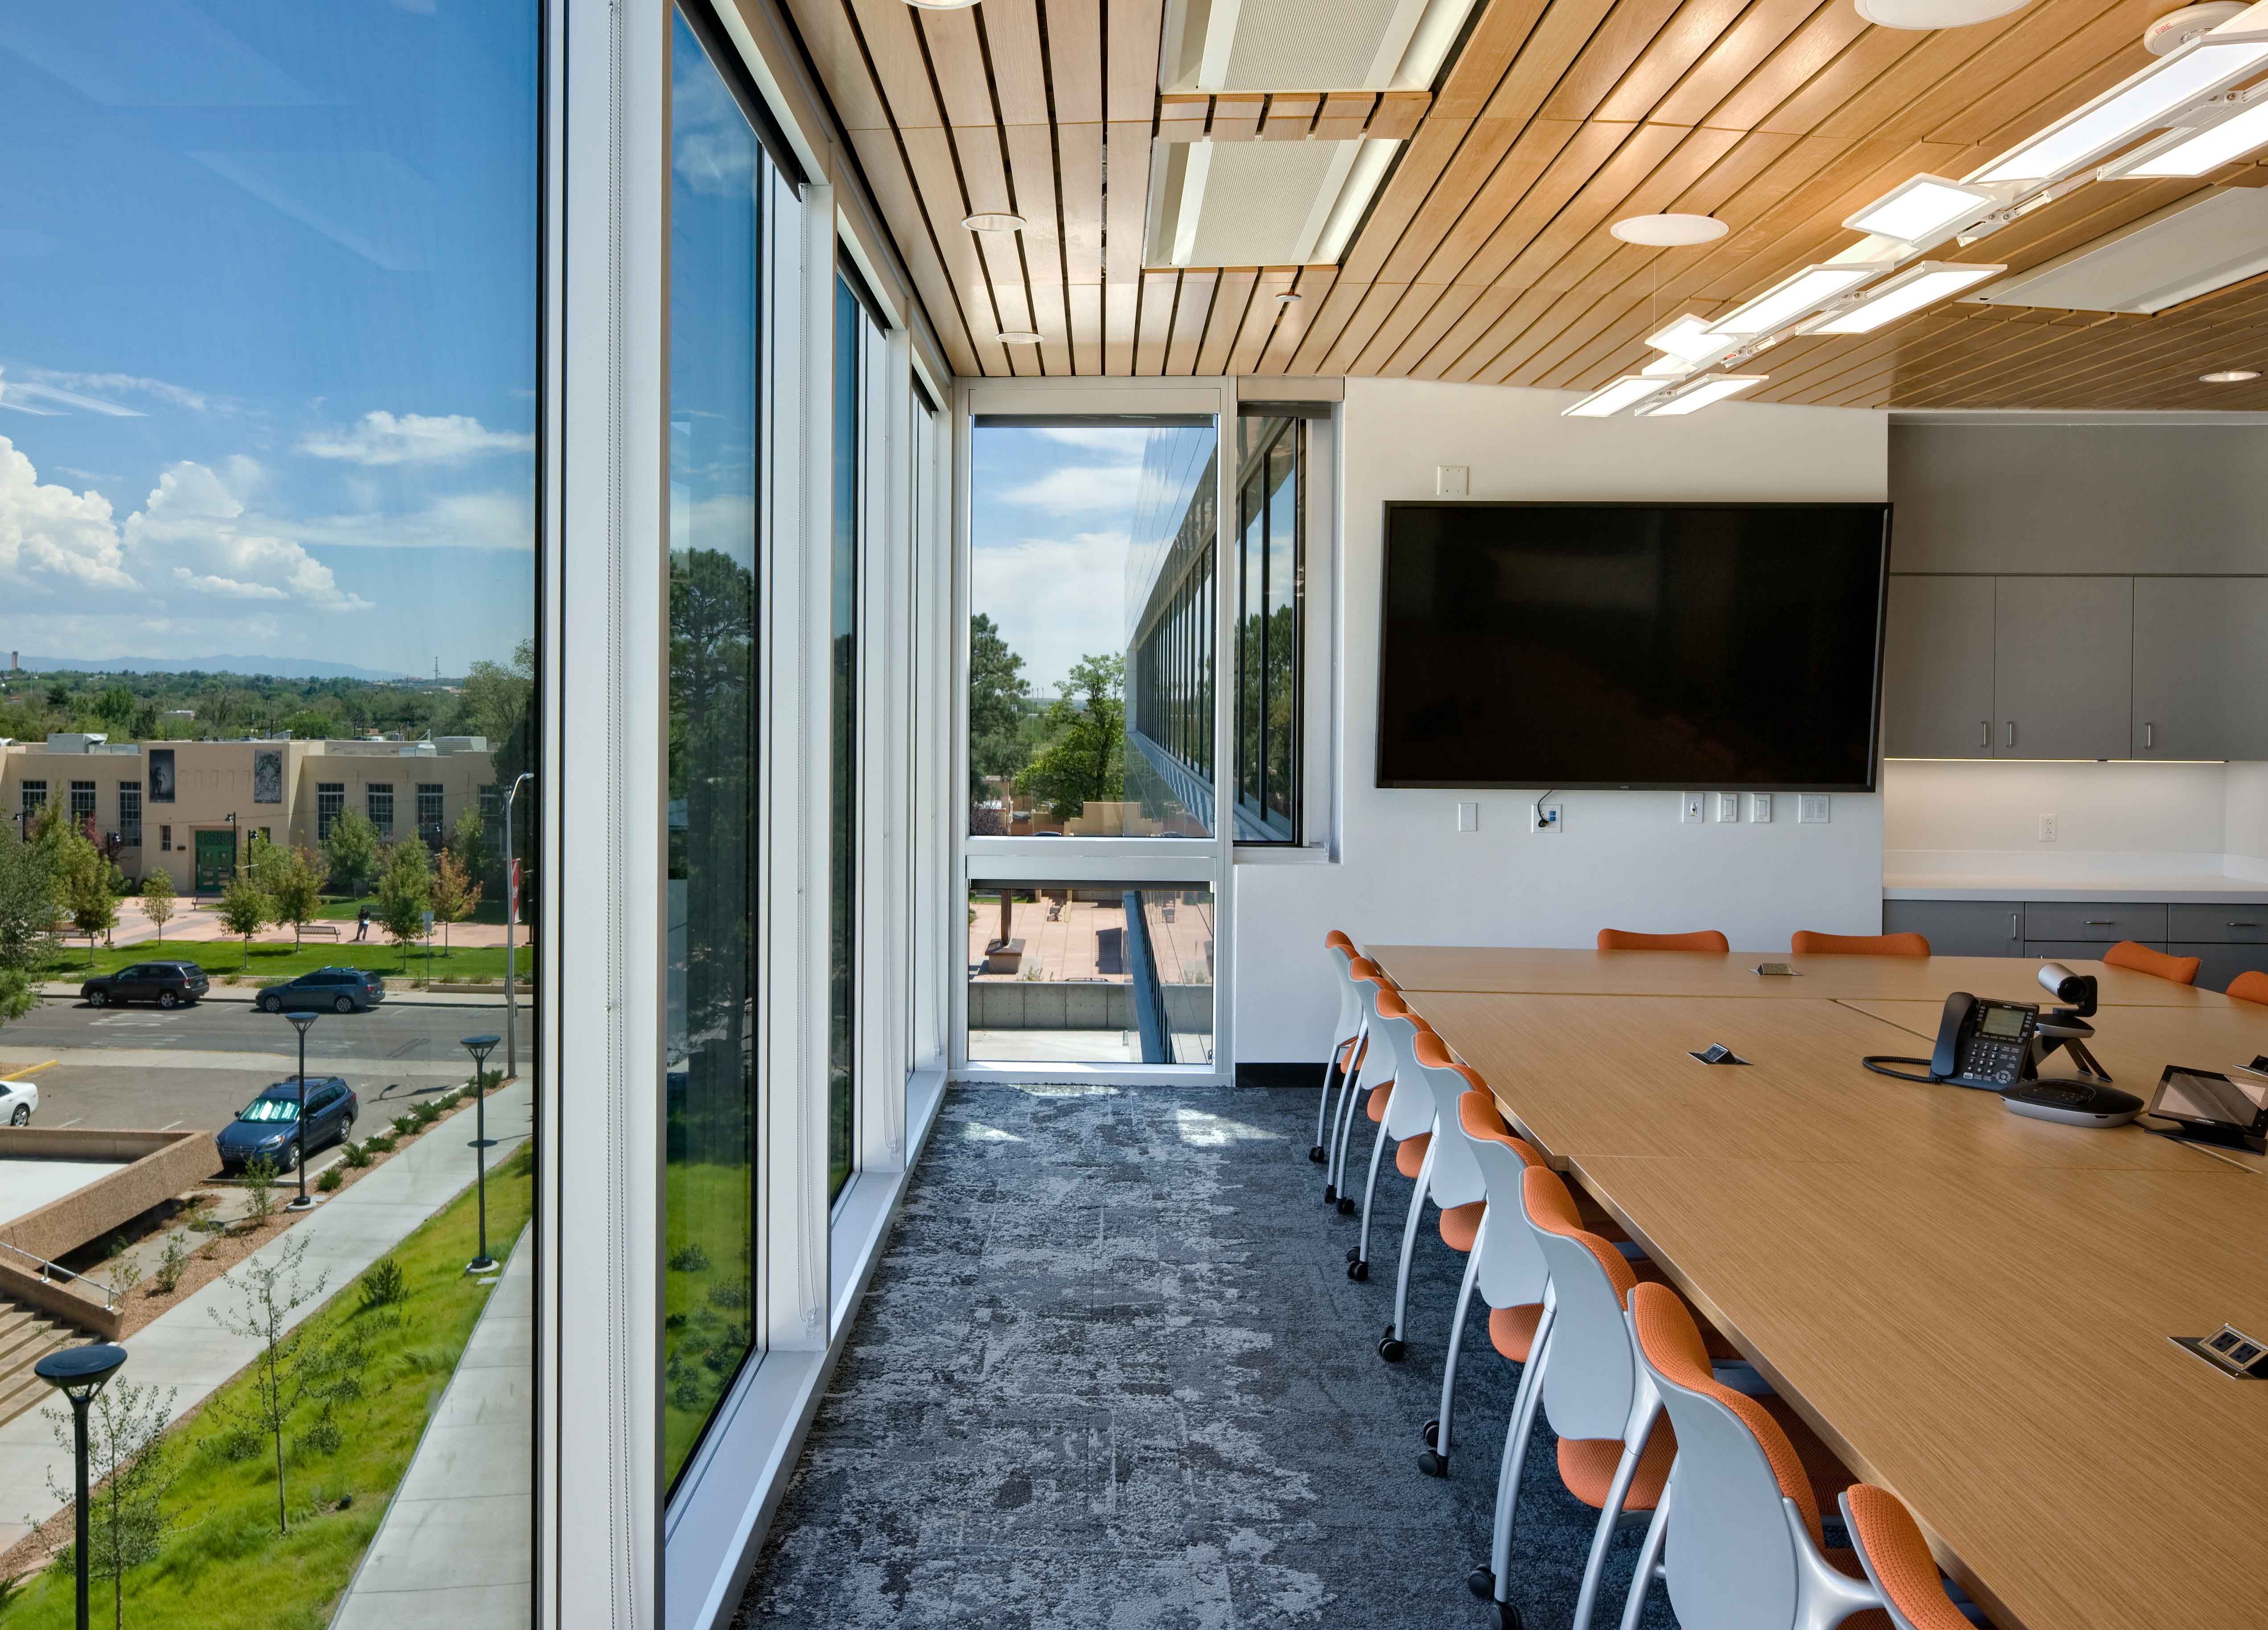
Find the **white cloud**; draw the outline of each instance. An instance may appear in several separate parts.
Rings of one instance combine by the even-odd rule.
[[[194,461],[181,461],[166,470],[141,511],[128,519],[122,529],[125,549],[136,576],[146,587],[257,601],[289,601],[311,609],[335,612],[371,609],[371,602],[339,588],[332,572],[297,542],[274,535],[247,513],[246,494],[258,486],[262,473],[254,461],[239,457],[227,461],[225,474]]]
[[[1008,502],[1038,508],[1057,514],[1122,517],[1130,513],[1140,488],[1142,468],[1138,460],[1131,463],[1100,466],[1064,466],[1053,468],[1035,481],[1010,489],[999,496]]]
[[[1047,439],[1091,451],[1138,465],[1142,462],[1150,430],[1095,425],[1043,427],[1039,433]]]
[[[77,492],[60,485],[40,483],[31,461],[0,436],[0,575],[20,583],[128,588],[134,583],[124,567],[110,503],[97,491]]]
[[[205,394],[161,380],[115,372],[87,372],[34,367],[25,371],[29,380],[73,392],[150,395],[172,406],[202,413],[221,408],[222,404]],[[102,410],[119,412],[129,411],[106,402],[100,405]]]
[[[490,430],[468,415],[429,416],[412,413],[398,416],[384,410],[372,410],[350,430],[312,432],[301,439],[298,450],[311,456],[370,466],[460,462],[475,457],[504,453],[532,452],[534,439],[529,433]]]
[[[49,415],[74,409],[110,417],[143,417],[139,410],[48,383],[0,378],[0,405],[32,413]]]
[[[391,514],[372,510],[303,519],[262,515],[252,517],[261,526],[303,543],[326,547],[390,548],[446,547],[525,551],[534,548],[533,493],[524,489],[488,490],[435,496],[421,510]],[[376,497],[357,492],[355,499],[376,504]]]
[[[1128,538],[1123,532],[1087,532],[1056,538],[1027,537],[1004,543],[977,546],[972,550],[971,611],[990,616],[1005,642],[1025,662],[1024,674],[1037,696],[1050,697],[1075,663],[1086,655],[1123,653],[1126,619],[1124,571]]]

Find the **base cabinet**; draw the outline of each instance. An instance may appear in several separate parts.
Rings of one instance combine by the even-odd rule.
[[[2066,902],[1885,900],[1883,907],[1884,932],[1920,932],[1940,955],[2021,956],[2043,960],[2099,960],[2110,945],[2124,939],[2179,956],[2198,956],[2202,963],[2196,982],[2198,987],[2222,992],[2239,973],[2268,966],[2268,905],[2200,905],[2159,903],[2074,904]]]

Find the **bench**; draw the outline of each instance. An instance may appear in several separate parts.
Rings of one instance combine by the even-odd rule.
[[[310,923],[301,926],[300,933],[302,937],[320,937],[336,940],[340,938],[341,931],[337,923]]]

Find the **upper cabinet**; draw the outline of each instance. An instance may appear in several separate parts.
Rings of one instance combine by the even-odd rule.
[[[2132,756],[2163,759],[2268,759],[2268,578],[2139,578],[2134,583]]]
[[[1997,756],[2032,759],[2100,759],[2128,756],[2132,690],[2133,579],[2123,577],[2002,577],[1996,579],[1993,660]]]
[[[2268,759],[2268,578],[1919,574],[1891,577],[1887,601],[1883,697],[1883,753],[1891,757],[2059,759]]]

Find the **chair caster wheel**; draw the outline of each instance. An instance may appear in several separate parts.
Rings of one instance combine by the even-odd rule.
[[[1466,1582],[1469,1591],[1482,1601],[1492,1601],[1494,1594],[1494,1575],[1491,1569],[1484,1566],[1470,1570]]]
[[[1421,1452],[1418,1462],[1421,1471],[1425,1475],[1435,1478],[1446,1478],[1447,1474],[1447,1458],[1430,1449]]]
[[[1342,1215],[1351,1215],[1357,1211],[1357,1203],[1350,1197],[1341,1197],[1336,1201],[1336,1208]]]
[[[1388,1334],[1382,1338],[1378,1346],[1378,1352],[1381,1358],[1389,1363],[1400,1363],[1406,1356],[1406,1346],[1403,1341],[1394,1337],[1389,1331]]]
[[[1495,1604],[1498,1630],[1522,1630],[1522,1622],[1520,1612],[1508,1602],[1498,1602]]]
[[[1337,1198],[1337,1191],[1335,1184],[1327,1184],[1323,1195],[1324,1202],[1328,1205],[1335,1203]]]
[[[1369,1265],[1366,1261],[1358,1260],[1348,1264],[1347,1275],[1350,1280],[1359,1282],[1366,1282],[1369,1276]]]
[[[1311,1147],[1307,1157],[1311,1162],[1322,1163],[1326,1158],[1326,1151],[1323,1146],[1319,1144]]]
[[[1425,1442],[1430,1447],[1439,1447],[1439,1420],[1429,1420],[1424,1426],[1422,1434]]]
[[[1359,1245],[1347,1248],[1345,1254],[1345,1259],[1350,1265],[1362,1259],[1361,1247]]]

